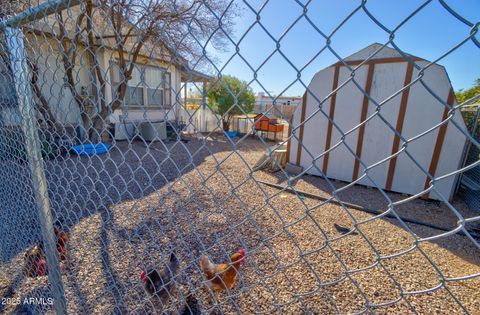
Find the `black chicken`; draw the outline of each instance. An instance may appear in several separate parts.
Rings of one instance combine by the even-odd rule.
[[[140,277],[143,282],[145,282],[145,287],[146,291],[150,294],[158,297],[164,306],[166,306],[168,302],[174,283],[173,279],[178,270],[179,264],[178,259],[174,253],[171,253],[168,268],[165,268],[159,272],[155,269],[151,269],[147,271],[143,271]]]
[[[180,315],[200,315],[201,313],[201,311],[199,307],[197,299],[192,295],[189,295],[186,300],[186,303],[180,313]]]

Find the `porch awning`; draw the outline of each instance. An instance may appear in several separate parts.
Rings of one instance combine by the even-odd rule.
[[[214,79],[214,77],[195,70],[188,69],[184,66],[181,66],[180,70],[181,72],[181,81],[184,82],[199,82],[210,81]]]

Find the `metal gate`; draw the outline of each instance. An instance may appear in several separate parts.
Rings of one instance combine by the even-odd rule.
[[[477,166],[470,169],[463,174],[462,175],[460,183],[459,193],[470,208],[474,210],[480,209],[480,167]],[[473,106],[466,109],[464,114],[468,120],[468,129],[473,137],[478,141],[480,141],[480,132],[478,127],[480,120],[478,104],[476,108]],[[468,144],[466,149],[465,164],[467,166],[479,159],[480,155],[480,150],[477,146]]]

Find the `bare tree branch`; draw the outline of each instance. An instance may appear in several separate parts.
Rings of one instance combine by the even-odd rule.
[[[40,102],[39,111],[43,116],[47,125],[48,125],[52,128],[57,130],[61,128],[56,119],[50,108],[47,100],[44,96],[38,84],[38,76],[39,70],[37,65],[29,59],[27,59],[27,62],[31,71],[31,82],[32,88],[36,96]]]

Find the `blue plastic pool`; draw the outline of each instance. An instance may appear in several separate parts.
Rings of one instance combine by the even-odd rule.
[[[103,154],[107,152],[110,146],[109,144],[100,143],[98,144],[84,144],[73,146],[71,149],[75,154],[80,155],[94,155]]]
[[[239,132],[231,131],[224,131],[225,136],[230,137],[228,138],[240,137],[240,133]]]

